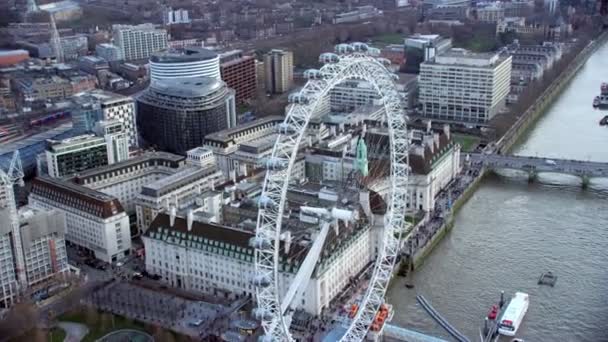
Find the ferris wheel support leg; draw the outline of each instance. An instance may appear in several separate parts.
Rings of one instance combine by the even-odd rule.
[[[322,226],[321,230],[295,276],[281,304],[281,313],[285,313],[290,307],[293,300],[308,284],[321,253],[323,247],[330,227],[329,222],[324,222]]]

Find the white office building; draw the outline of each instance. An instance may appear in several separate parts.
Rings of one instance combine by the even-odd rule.
[[[185,157],[163,152],[148,152],[143,154],[116,164],[106,166],[80,173],[75,177],[71,179],[72,182],[100,192],[118,199],[121,205],[128,214],[135,214],[135,199],[144,186],[171,175],[176,172],[186,164]]]
[[[177,217],[171,223],[171,215],[159,214],[143,237],[146,254],[146,269],[149,273],[161,276],[163,282],[179,288],[231,298],[238,296],[254,296],[255,292],[252,282],[254,275],[254,251],[249,245],[249,240],[256,235],[251,232],[219,225],[199,222]],[[320,314],[348,283],[351,278],[359,273],[372,261],[373,245],[371,230],[368,226],[342,231],[339,240],[332,231],[328,237],[329,242],[307,287],[294,301],[296,307],[315,315]],[[289,255],[282,256],[279,265],[280,269],[279,286],[281,296],[285,294],[308,248],[296,243],[290,249]]]
[[[129,219],[118,199],[100,192],[78,185],[66,180],[60,180],[44,177],[34,179],[29,198],[29,202],[32,207],[50,210],[56,210],[65,216],[65,238],[69,242],[86,249],[98,259],[108,262],[114,262],[123,258],[130,253],[131,239],[129,225]]]
[[[129,138],[127,133],[124,129],[124,125],[118,120],[110,120],[106,121],[101,121],[97,122],[94,129],[97,135],[103,137],[106,143],[108,163],[109,165],[127,160],[129,156]]]
[[[423,115],[427,117],[442,121],[462,123],[485,123],[504,108],[507,96],[510,90],[511,70],[512,57],[493,53],[474,53],[461,49],[453,49],[435,57],[433,61],[426,61],[421,64],[419,79],[419,101],[423,108]]]
[[[113,42],[121,50],[123,58],[128,61],[130,60],[147,59],[154,53],[166,49],[168,44],[168,38],[166,29],[156,29],[153,24],[142,24],[140,25],[112,25]]]
[[[257,120],[220,131],[206,135],[202,145],[213,152],[218,167],[226,177],[230,177],[234,170],[238,170],[238,163],[233,157],[240,144],[261,139],[270,135],[276,133],[277,125],[283,122],[284,118],[280,116],[268,116]]]
[[[163,212],[171,212],[171,210],[181,210],[186,207],[194,205],[198,196],[209,190],[213,190],[218,185],[224,182],[225,178],[221,172],[213,165],[203,167],[191,166],[183,169],[174,174],[160,179],[154,182],[144,185],[135,200],[137,217],[137,225],[140,232],[145,232],[158,213]]]
[[[173,10],[170,6],[164,10],[163,15],[163,21],[164,25],[182,24],[186,24],[191,22],[188,10],[182,9]]]

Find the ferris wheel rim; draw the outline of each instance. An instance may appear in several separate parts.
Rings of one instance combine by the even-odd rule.
[[[278,136],[272,150],[273,165],[268,165],[261,194],[273,207],[260,207],[256,227],[256,238],[259,244],[255,249],[255,276],[270,280],[266,287],[256,285],[256,294],[262,326],[268,339],[275,341],[294,341],[281,311],[281,301],[278,280],[280,276],[279,261],[282,222],[290,176],[300,144],[315,110],[324,96],[339,83],[349,79],[361,79],[370,83],[382,98],[388,124],[391,166],[389,210],[385,219],[385,230],[382,236],[382,247],[375,261],[374,270],[364,297],[361,302],[361,308],[351,323],[341,341],[359,341],[364,338],[383,300],[399,249],[399,240],[405,221],[405,205],[408,187],[397,184],[407,185],[409,170],[407,157],[409,142],[407,131],[405,113],[402,106],[402,99],[395,86],[392,74],[387,68],[374,58],[363,54],[338,56],[336,63],[334,56],[327,56],[333,63],[328,63],[319,70],[320,77],[314,80],[309,80],[299,94],[297,103],[291,104],[283,124],[296,133],[290,134],[286,131]]]

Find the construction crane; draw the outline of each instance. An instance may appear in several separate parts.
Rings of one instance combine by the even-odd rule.
[[[3,201],[0,201],[0,206],[3,204],[8,211],[10,219],[10,226],[14,251],[17,278],[20,288],[23,289],[27,287],[27,279],[25,271],[25,263],[22,250],[19,219],[14,190],[14,185],[24,186],[23,178],[24,174],[19,152],[17,149],[14,153],[7,171],[0,168],[0,184],[2,197]]]

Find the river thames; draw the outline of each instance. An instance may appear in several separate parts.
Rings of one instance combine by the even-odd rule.
[[[608,179],[592,180],[589,189],[582,190],[579,179],[568,175],[540,174],[540,182],[529,185],[524,174],[506,171],[500,176],[487,177],[476,192],[456,216],[454,228],[438,245],[412,278],[415,289],[406,289],[402,278],[395,279],[386,299],[397,308],[392,324],[453,340],[416,302],[415,295],[422,294],[457,329],[472,340],[479,341],[479,329],[492,304],[497,301],[502,289],[508,296],[519,290],[530,294],[530,307],[517,335],[527,341],[608,341],[608,209]],[[587,62],[536,126],[516,149],[515,154],[583,160],[608,161],[608,128],[599,126],[598,121],[608,113],[594,110],[591,105],[593,97],[598,95],[601,82],[608,81],[608,44],[604,44]],[[540,274],[550,270],[559,277],[554,287],[536,285]]]

